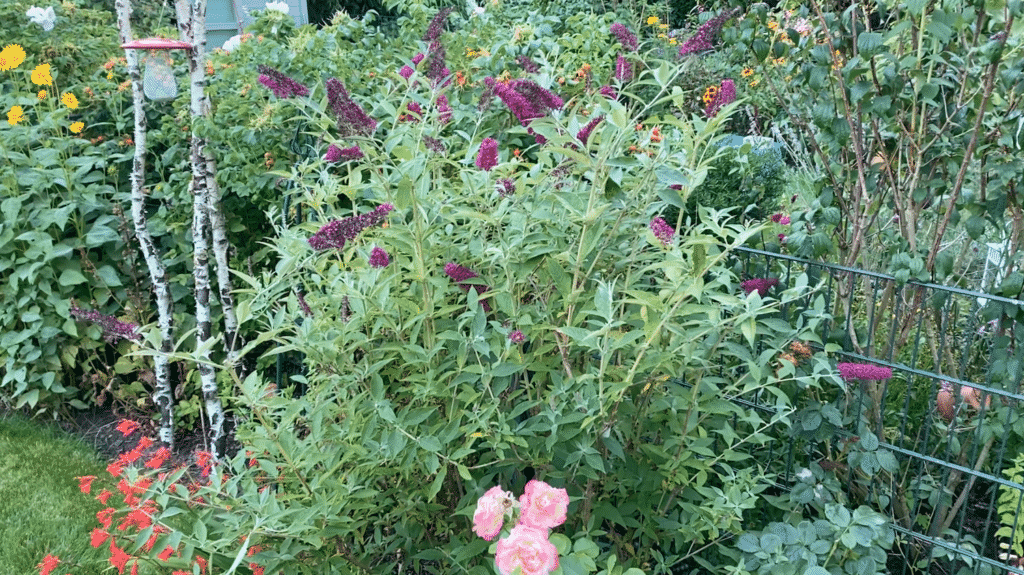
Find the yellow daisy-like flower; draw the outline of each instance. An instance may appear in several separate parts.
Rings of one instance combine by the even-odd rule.
[[[658,27],[659,29],[666,30],[670,27],[669,26],[668,24],[660,24]]]
[[[671,45],[676,45],[677,43],[677,39],[674,37],[673,37],[669,39],[670,46]]]
[[[84,128],[84,123],[80,121],[70,124],[69,129],[72,133],[79,134]]]
[[[767,23],[767,25],[770,30],[774,31],[778,30],[779,26],[777,22],[772,21]]]
[[[754,74],[754,70],[751,68],[746,68],[741,72],[741,76],[745,78],[748,77],[752,76]]]
[[[52,86],[52,77],[50,71],[50,64],[40,64],[32,71],[31,80],[34,84]]]
[[[79,104],[78,100],[74,94],[69,92],[62,95],[61,102],[68,108],[73,110],[78,108]]]
[[[0,53],[0,71],[7,71],[18,67],[24,61],[26,54],[22,47],[18,43],[5,46]]]
[[[759,84],[759,80],[755,79],[749,83],[750,87],[755,87]]]
[[[46,90],[40,90],[37,95],[38,99],[42,100],[46,98],[47,94]]]
[[[14,105],[7,113],[8,119],[8,123],[13,126],[16,125],[24,119],[24,115],[22,107],[18,105]]]
[[[658,24],[660,22],[660,18],[657,16],[649,16],[646,22],[649,26],[653,26]]]
[[[108,72],[106,76],[107,79],[109,80],[113,79],[114,75],[112,72]]]

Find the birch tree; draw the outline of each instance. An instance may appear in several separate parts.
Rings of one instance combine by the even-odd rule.
[[[155,379],[153,400],[160,413],[158,439],[168,447],[173,450],[174,426],[174,404],[170,381],[169,356],[173,349],[173,302],[168,284],[167,271],[149,231],[145,207],[144,181],[146,154],[146,130],[142,79],[136,50],[126,50],[126,64],[131,81],[135,122],[134,129],[135,150],[131,175],[131,212],[135,234],[147,265],[157,305],[158,323],[160,334],[160,352],[154,356],[154,371]],[[115,0],[121,42],[125,43],[134,39],[130,21],[132,10],[129,0]]]

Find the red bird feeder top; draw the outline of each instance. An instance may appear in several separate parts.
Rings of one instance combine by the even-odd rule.
[[[131,41],[121,45],[121,48],[126,49],[157,50],[165,50],[182,49],[189,50],[194,47],[187,42],[164,38],[150,37],[152,38],[139,39]]]

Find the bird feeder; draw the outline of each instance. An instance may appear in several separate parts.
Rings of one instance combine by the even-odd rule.
[[[144,94],[149,99],[155,101],[166,101],[175,98],[178,92],[177,84],[171,64],[170,50],[190,50],[194,47],[187,42],[163,38],[146,38],[131,41],[121,45],[122,49],[134,49],[143,51],[142,60],[144,64],[143,85]]]

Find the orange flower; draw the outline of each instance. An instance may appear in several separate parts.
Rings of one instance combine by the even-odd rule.
[[[661,135],[659,127],[654,127],[651,132],[650,139],[652,143],[658,143],[663,140],[663,136]]]

